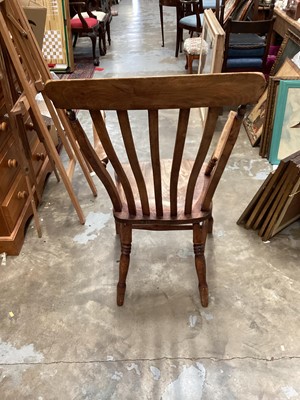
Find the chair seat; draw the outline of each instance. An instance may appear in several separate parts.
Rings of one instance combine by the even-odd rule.
[[[197,28],[197,16],[195,15],[188,15],[190,16],[186,16],[180,19],[180,24],[193,28]],[[204,14],[200,14],[201,26],[203,26]]]
[[[262,59],[260,58],[231,58],[227,60],[226,68],[231,69],[252,68],[254,69],[258,68],[259,70],[262,66]]]
[[[131,217],[128,211],[127,204],[123,188],[117,176],[116,177],[116,186],[122,202],[122,212],[113,212],[117,222],[132,221],[136,224],[145,224],[145,217],[148,224],[152,221],[157,225],[171,224],[173,220],[175,225],[188,224],[206,219],[210,211],[201,211],[201,200],[200,196],[204,187],[208,185],[210,178],[205,176],[204,172],[206,168],[206,164],[202,166],[202,172],[200,173],[195,187],[192,213],[189,215],[184,214],[184,210],[186,191],[186,180],[190,175],[194,162],[187,160],[183,160],[178,185],[178,196],[177,200],[178,210],[178,214],[175,218],[170,215],[170,193],[165,189],[169,189],[170,173],[172,164],[172,160],[161,160],[162,182],[166,182],[162,184],[162,196],[164,215],[160,219],[155,212],[155,206],[154,187],[152,174],[153,172],[151,162],[141,162],[140,165],[148,189],[148,193],[150,212],[150,216],[146,218],[143,214],[139,199],[139,194],[132,171],[131,166],[127,164],[121,164],[128,178],[133,191],[133,195],[136,200],[136,215]]]
[[[98,21],[102,22],[105,18],[107,14],[105,12],[99,11],[92,11],[92,13],[96,18]],[[82,12],[81,14],[83,18],[91,18],[87,12]],[[79,18],[78,14],[76,14],[72,19]]]
[[[81,20],[78,18],[72,18],[71,21],[71,28],[74,29],[79,29],[83,28],[83,26]],[[91,28],[95,26],[99,23],[97,19],[95,18],[85,18],[85,20],[89,28]]]
[[[203,46],[202,48],[203,54],[205,54],[206,55],[208,51],[208,46],[207,42],[200,37],[195,37],[191,38],[187,38],[184,42],[184,52],[191,55],[200,55],[201,46]]]

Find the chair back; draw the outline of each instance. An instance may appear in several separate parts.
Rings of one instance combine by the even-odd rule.
[[[180,0],[179,4],[180,10],[179,15],[183,18],[188,17],[192,15],[196,15],[196,26],[192,27],[192,31],[193,30],[197,32],[201,32],[202,28],[201,18],[201,14],[203,15],[204,11],[203,2],[202,0]],[[184,26],[186,25],[184,20],[178,22]]]
[[[274,16],[271,20],[248,21],[237,21],[230,18],[229,19],[226,25],[226,30],[223,67],[223,72],[244,71],[264,71],[269,51],[275,18]]]
[[[69,0],[70,14],[72,18],[76,15],[77,15],[82,24],[81,27],[73,27],[72,24],[72,20],[71,23],[71,27],[72,31],[80,31],[80,30],[88,32],[90,29],[86,20],[86,18],[81,14],[86,13],[88,14],[88,18],[92,18],[96,21],[97,21],[96,17],[92,14],[90,10],[87,6],[86,1],[70,0]]]
[[[101,11],[105,13],[111,13],[111,1],[109,0],[85,0],[86,6],[86,8],[90,10],[91,12],[94,11]]]
[[[94,125],[109,161],[107,169],[98,157],[80,123],[75,119],[71,122],[75,136],[85,157],[104,185],[111,199],[117,220],[128,220],[135,224],[142,223],[147,224],[151,223],[161,224],[167,221],[172,224],[198,218],[201,212],[210,210],[212,198],[238,134],[243,117],[243,108],[230,112],[217,146],[211,150],[212,141],[221,107],[230,106],[238,108],[239,104],[256,103],[265,88],[265,79],[261,73],[246,73],[191,75],[105,79],[48,81],[44,93],[53,101],[56,108],[63,109],[80,109],[89,110]],[[199,118],[199,136],[193,138],[193,155],[185,153],[184,149],[189,137],[189,119],[191,108],[209,107],[206,123],[201,135]],[[165,126],[170,123],[168,116],[174,112],[177,116],[177,122],[172,135],[167,137]],[[115,111],[119,126],[119,131],[109,129],[112,116],[111,111]],[[107,126],[100,111],[106,110]],[[116,184],[110,172],[111,167],[117,178]],[[204,181],[199,185],[200,174]],[[197,186],[202,187],[199,193]]]

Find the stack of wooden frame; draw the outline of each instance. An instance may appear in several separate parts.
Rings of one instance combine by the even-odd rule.
[[[268,86],[256,105],[250,111],[244,120],[244,126],[252,146],[260,145],[259,154],[263,157],[268,158],[273,165],[270,155],[272,141],[278,142],[281,138],[275,135],[276,131],[281,132],[283,127],[277,127],[275,123],[276,108],[282,99],[278,96],[280,83],[284,81],[293,80],[299,81],[300,77],[300,67],[293,61],[298,53],[300,53],[300,38],[289,30],[283,41],[274,64],[271,70],[269,79]],[[296,147],[290,154],[298,150]]]
[[[267,241],[290,224],[300,218],[300,151],[299,151],[280,161],[278,168],[269,175],[257,192],[237,222],[237,224],[242,225],[247,229],[251,229],[258,230],[258,233],[262,240]]]

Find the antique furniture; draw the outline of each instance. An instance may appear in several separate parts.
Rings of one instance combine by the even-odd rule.
[[[17,139],[18,132],[14,132],[11,127],[11,122],[8,116],[3,94],[1,82],[0,83],[0,175],[1,179],[0,190],[0,253],[4,252],[10,255],[18,255],[23,245],[25,230],[30,217],[33,215],[33,211],[29,196],[24,173],[21,167],[21,156]],[[37,184],[37,191],[41,193],[43,189],[47,175],[52,171],[51,166],[44,147],[37,135],[29,124],[27,134],[32,156],[32,162]]]
[[[206,42],[201,38],[203,37],[193,37],[191,38],[187,38],[184,42],[184,50],[186,57],[186,63],[185,68],[189,74],[193,73],[192,67],[194,59],[195,60],[199,60],[200,53],[201,51],[202,59],[199,64],[204,65],[205,61],[208,50],[208,46]]]
[[[71,8],[75,14],[71,19],[70,23],[71,29],[72,34],[74,38],[73,41],[73,47],[75,47],[77,42],[78,37],[89,37],[92,42],[92,46],[93,62],[95,66],[99,66],[99,57],[96,56],[96,47],[97,37],[99,37],[99,56],[101,52],[101,43],[100,36],[101,38],[100,29],[100,23],[97,19],[86,6],[85,1],[80,1],[68,0]],[[83,12],[87,13],[85,18]]]
[[[100,54],[105,55],[107,50],[106,41],[106,35],[107,39],[109,45],[111,45],[110,26],[112,19],[111,7],[110,0],[86,0],[86,6],[92,13],[96,17],[100,24]],[[88,14],[83,13],[83,15],[85,18]]]
[[[182,51],[183,29],[190,31],[190,37],[192,37],[195,31],[199,36],[202,30],[204,14],[203,1],[201,0],[180,0],[180,5],[178,6],[181,10],[177,12],[180,16],[177,22],[176,48],[175,53],[175,57],[178,57],[179,50]]]
[[[246,71],[264,71],[267,60],[275,17],[269,20],[251,21],[233,21],[230,17],[226,25],[225,47],[224,51],[223,72]]]
[[[274,32],[278,33],[281,37],[284,37],[286,33],[290,30],[299,36],[300,36],[300,22],[288,16],[286,12],[275,6],[274,10],[274,14],[276,18],[274,25]]]
[[[131,249],[132,229],[161,230],[191,229],[193,233],[195,264],[198,277],[201,302],[205,308],[208,304],[208,292],[204,251],[207,233],[212,231],[212,199],[237,137],[243,118],[245,106],[239,107],[237,111],[230,111],[217,145],[212,151],[209,144],[217,142],[213,138],[221,106],[228,106],[237,108],[240,104],[255,103],[265,89],[265,79],[261,73],[243,73],[225,74],[188,75],[82,80],[47,81],[44,91],[58,109],[85,109],[90,111],[93,122],[109,161],[109,168],[105,168],[76,117],[72,121],[73,130],[82,151],[92,167],[104,185],[112,201],[117,233],[120,235],[121,251],[119,270],[119,282],[117,288],[117,305],[123,305]],[[189,117],[191,108],[210,107],[202,135],[193,136],[193,156],[186,156],[184,149],[189,140]],[[168,113],[176,113],[178,122],[169,138],[170,145],[163,155],[159,145],[161,140],[166,140],[165,129],[159,131],[160,123],[167,118]],[[120,129],[113,129],[109,132],[100,110],[116,111]],[[138,151],[141,135],[146,139],[147,149],[143,148],[142,154]],[[113,169],[115,173],[115,177],[109,173]],[[123,161],[126,153],[128,162]],[[132,117],[134,122],[131,127]]]
[[[189,31],[191,38],[196,31],[198,37],[202,30],[204,15],[204,11],[209,9],[213,10],[219,22],[222,24],[223,17],[224,13],[224,8],[225,0],[178,0],[177,7],[177,26],[176,45],[175,56],[178,57],[178,52],[182,50],[183,30],[185,29]]]

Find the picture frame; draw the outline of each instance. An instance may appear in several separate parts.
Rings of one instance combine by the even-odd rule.
[[[224,11],[223,24],[227,24],[226,23],[235,10],[237,6],[238,5],[240,0],[226,0],[225,3]]]
[[[281,44],[274,63],[272,67],[269,75],[274,76],[278,71],[284,62],[286,58],[292,59],[300,50],[300,36],[290,30],[288,30]]]
[[[272,135],[274,122],[275,106],[277,98],[278,86],[281,80],[287,80],[300,79],[300,70],[294,62],[290,59],[286,58],[281,66],[275,76],[269,78],[268,91],[267,101],[266,106],[265,119],[263,125],[262,136],[262,140],[260,152],[260,155],[264,157],[269,157],[270,146]]]
[[[231,12],[232,19],[236,20],[240,20],[240,21],[244,20],[250,9],[252,5],[253,1],[251,0],[242,0],[244,1],[240,1],[236,6],[236,7],[232,13]]]
[[[244,119],[243,124],[251,144],[253,147],[258,145],[263,130],[263,126],[265,119],[266,106],[268,93],[268,90],[266,89],[260,98],[257,103],[250,112]]]
[[[270,149],[269,162],[274,165],[279,164],[280,160],[292,154],[300,149],[300,80],[281,80],[279,84],[278,95],[275,112],[274,125]]]
[[[198,74],[213,73],[219,73],[222,71],[223,57],[225,42],[225,32],[216,17],[214,13],[211,9],[206,9],[208,10],[204,10],[204,18],[202,32],[202,38],[206,43],[205,45],[202,40],[200,50],[199,61]],[[204,123],[206,118],[207,110],[206,108],[201,108],[200,112],[202,123]],[[207,53],[205,56],[204,52],[207,48]]]

